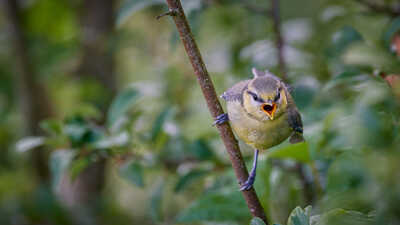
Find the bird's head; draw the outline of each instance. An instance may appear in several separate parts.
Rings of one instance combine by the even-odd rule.
[[[280,79],[268,72],[257,71],[254,67],[253,70],[254,78],[250,82],[247,88],[243,92],[243,106],[247,112],[252,116],[264,121],[269,120],[273,120],[277,118],[281,115],[286,111],[287,103],[286,89],[284,83]]]

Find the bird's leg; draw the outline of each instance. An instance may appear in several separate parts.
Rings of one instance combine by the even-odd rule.
[[[223,113],[223,114],[218,115],[215,120],[213,124],[213,126],[222,124],[229,121],[228,115],[227,113]]]
[[[249,190],[253,185],[255,180],[258,157],[259,150],[257,148],[254,153],[254,155],[253,166],[251,170],[248,178],[245,183],[241,186],[240,191]]]

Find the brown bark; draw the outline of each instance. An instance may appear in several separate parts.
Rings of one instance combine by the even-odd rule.
[[[81,24],[82,28],[81,32],[82,60],[76,74],[77,78],[92,78],[102,86],[102,91],[107,95],[106,99],[101,99],[101,103],[93,103],[100,107],[104,118],[110,103],[116,91],[116,82],[114,72],[114,59],[110,44],[114,28],[114,0],[84,0],[81,15]],[[97,220],[90,215],[90,209],[94,207],[99,200],[105,183],[105,169],[107,162],[105,158],[99,157],[100,159],[90,165],[85,169],[72,181],[67,173],[65,174],[59,187],[58,194],[63,201],[75,213],[81,218],[75,218],[81,220],[89,217],[93,220]],[[89,210],[89,214],[85,214],[80,211],[83,207]],[[100,125],[103,125],[104,121],[99,121]]]
[[[213,118],[216,118],[220,114],[224,113],[216,94],[214,87],[194,38],[179,0],[166,0],[170,11],[179,32],[179,34],[194,70],[196,76],[208,106],[210,112]],[[237,141],[234,136],[229,124],[225,123],[221,125],[217,125],[218,130],[229,156],[239,184],[243,184],[248,178],[248,172],[242,157]],[[242,192],[250,211],[253,216],[261,218],[266,223],[268,223],[263,207],[262,207],[254,189],[252,187],[250,190]]]
[[[287,72],[286,60],[284,54],[284,38],[282,34],[281,27],[280,4],[280,0],[271,0],[271,7],[272,5],[271,13],[276,40],[276,44],[278,60],[280,71],[282,74],[282,79],[287,82],[288,81]],[[314,193],[312,184],[305,175],[305,166],[300,163],[296,163],[296,171],[302,183],[305,200],[307,204],[311,205],[313,202],[315,197],[313,193]]]
[[[39,122],[51,116],[51,105],[45,89],[37,80],[37,77],[31,63],[30,55],[28,55],[27,44],[23,31],[21,23],[21,15],[19,9],[18,1],[12,0],[6,0],[3,5],[9,22],[9,26],[16,62],[16,67],[17,73],[15,77],[16,79],[16,88],[19,99],[19,103],[23,118],[24,124],[25,135],[32,136],[37,136],[42,135],[39,125]],[[31,152],[31,154],[35,170],[41,182],[49,183],[49,171],[46,153],[40,149],[36,149]]]
[[[114,74],[114,60],[111,45],[111,40],[114,29],[114,8],[115,0],[85,0],[83,3],[83,7],[81,13],[81,32],[82,60],[77,72],[77,77],[87,77],[94,78],[97,82],[103,86],[104,90],[107,95],[107,99],[102,99],[102,103],[99,105],[104,113],[105,112],[112,98],[115,94],[117,90],[116,80]]]
[[[273,22],[273,26],[275,34],[275,40],[277,51],[278,62],[280,71],[282,75],[282,79],[287,82],[288,81],[287,76],[286,63],[284,55],[284,45],[285,45],[281,30],[280,6],[280,4],[279,0],[271,0],[271,5],[272,7],[271,14]]]
[[[384,3],[378,3],[376,2],[380,2],[376,0],[374,3],[374,0],[354,0],[365,6],[371,11],[382,14],[385,14],[391,17],[396,17],[400,15],[400,9],[397,5],[397,7],[392,7],[387,5],[382,1]]]

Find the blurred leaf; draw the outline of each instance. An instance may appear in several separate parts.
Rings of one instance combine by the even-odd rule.
[[[157,222],[162,221],[163,217],[162,210],[162,200],[164,188],[165,185],[163,180],[161,180],[161,181],[155,189],[151,194],[151,198],[150,213],[152,219]]]
[[[292,95],[295,101],[297,106],[299,109],[303,109],[310,105],[312,102],[316,92],[315,88],[314,88],[309,85],[296,85],[293,90]]]
[[[40,146],[44,144],[46,139],[44,138],[46,137],[27,137],[20,139],[16,144],[16,151],[22,153]]]
[[[179,192],[183,190],[189,185],[195,181],[195,180],[200,178],[204,176],[209,172],[205,170],[199,170],[193,169],[195,170],[192,170],[186,174],[180,177],[174,189],[175,192]]]
[[[288,220],[287,225],[310,225],[311,207],[311,206],[306,207],[304,210],[300,207],[298,206],[293,210],[289,216]]]
[[[326,178],[327,179],[326,190],[329,193],[340,193],[352,189],[356,190],[360,190],[363,184],[367,183],[367,177],[365,169],[365,165],[363,165],[361,157],[357,155],[349,153],[343,153],[335,158],[335,161],[333,161],[329,168]]]
[[[214,153],[211,149],[206,140],[202,139],[198,139],[191,144],[190,149],[191,153],[193,154],[196,159],[203,160],[207,160],[211,159],[215,157]]]
[[[266,225],[262,219],[258,217],[255,217],[251,220],[250,225]]]
[[[152,127],[151,133],[150,135],[151,141],[155,141],[158,138],[162,131],[163,126],[168,117],[170,113],[170,108],[166,108],[158,115]]]
[[[134,89],[132,88],[128,88],[119,93],[116,97],[111,104],[108,114],[107,123],[109,127],[112,127],[117,120],[126,114],[131,107],[135,104],[139,96],[138,92]]]
[[[378,69],[384,71],[390,71],[399,69],[398,61],[385,49],[379,46],[375,45],[370,45],[372,44],[361,42],[363,43],[358,43],[354,44],[347,48],[342,57],[344,63],[357,66],[365,66],[363,67]]]
[[[210,193],[203,195],[193,203],[189,207],[182,211],[178,217],[177,221],[181,223],[198,222],[212,221],[219,222],[235,222],[240,224],[240,221],[250,221],[250,216],[248,210],[242,195],[239,191],[234,191],[227,193]]]
[[[390,24],[387,29],[383,34],[383,39],[387,48],[390,49],[392,44],[392,40],[395,34],[399,32],[400,30],[400,18],[395,18]]]
[[[71,162],[69,170],[70,172],[71,179],[73,180],[85,169],[89,166],[90,161],[88,157],[84,157],[76,159]]]
[[[133,161],[123,165],[119,170],[119,175],[133,184],[137,185],[139,187],[144,187],[143,174],[143,170],[142,165],[135,161]]]
[[[327,91],[332,88],[338,86],[336,85],[343,84],[350,85],[364,81],[368,79],[368,77],[364,74],[358,71],[346,71],[344,72],[339,74],[325,84],[324,91]]]
[[[291,159],[306,163],[310,162],[311,158],[309,152],[308,142],[302,142],[302,143],[292,144],[281,148],[268,151],[267,152],[267,157],[270,158]]]
[[[316,225],[364,225],[373,224],[373,222],[372,217],[356,211],[349,211],[342,209],[333,209],[324,214],[320,215],[315,224]]]
[[[335,57],[339,55],[348,47],[353,43],[359,41],[363,40],[361,34],[352,27],[348,26],[344,26],[341,30],[337,31],[334,35],[332,46],[328,51],[330,56]]]
[[[121,147],[126,145],[129,143],[129,139],[130,137],[128,132],[123,132],[116,135],[110,136],[106,136],[95,142],[94,147],[94,148],[101,149],[106,149],[116,147]]]
[[[159,4],[163,4],[165,2],[162,0],[125,0],[120,8],[117,13],[116,19],[116,23],[117,27],[119,27],[123,25],[128,19],[128,18],[134,14],[138,11],[142,9],[150,6]]]
[[[70,119],[66,122],[66,124],[64,127],[64,131],[65,133],[68,137],[71,143],[73,148],[80,147],[81,147],[86,144],[89,144],[94,143],[100,139],[103,136],[101,128],[93,126],[92,126],[84,119],[78,116],[79,117],[74,117]]]
[[[51,172],[52,180],[52,186],[54,190],[58,185],[64,173],[70,165],[71,161],[75,155],[75,152],[70,149],[61,149],[63,150],[58,150],[51,153],[49,160],[49,167]]]
[[[46,37],[46,41],[48,39],[55,42],[60,42],[69,40],[73,38],[77,35],[78,31],[74,18],[75,14],[73,7],[68,2],[62,1],[45,0],[34,2],[31,9],[27,10],[26,17],[26,26],[30,34],[36,36],[41,36]],[[61,16],[56,20],[53,19],[59,16]]]
[[[45,120],[41,122],[40,123],[40,127],[47,132],[52,135],[60,135],[62,134],[63,126],[62,122],[60,120],[52,119],[47,119],[49,120]]]

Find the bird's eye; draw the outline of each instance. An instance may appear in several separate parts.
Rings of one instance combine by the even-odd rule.
[[[248,95],[249,93],[252,97],[254,101],[258,101],[259,99],[257,95],[255,93],[248,91]]]
[[[276,96],[275,95],[274,101],[278,101],[280,98],[280,92],[279,90]]]

